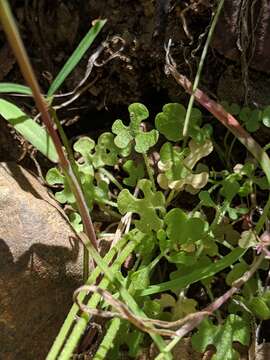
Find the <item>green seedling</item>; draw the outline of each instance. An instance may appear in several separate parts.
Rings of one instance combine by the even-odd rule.
[[[129,106],[130,123],[126,124],[121,120],[115,120],[111,132],[105,132],[96,140],[84,136],[75,142],[72,149],[65,138],[60,137],[66,148],[63,152],[62,144],[50,121],[47,105],[51,106],[55,93],[85,53],[106,22],[96,21],[53,82],[46,97],[41,95],[18,41],[18,33],[9,37],[15,44],[22,71],[32,89],[20,85],[0,83],[0,93],[19,93],[35,97],[39,110],[45,118],[48,133],[15,105],[5,100],[0,100],[0,114],[16,128],[24,137],[53,162],[59,162],[61,166],[50,169],[46,177],[48,183],[57,187],[55,197],[61,204],[68,204],[70,221],[77,232],[84,231],[92,242],[80,235],[96,266],[86,283],[92,284],[98,281],[100,288],[109,290],[114,300],[122,301],[122,308],[129,317],[121,319],[116,316],[107,324],[101,345],[94,356],[96,360],[118,356],[122,344],[127,345],[129,357],[135,358],[139,356],[147,339],[145,332],[151,337],[160,353],[157,358],[172,359],[171,349],[181,337],[182,328],[168,345],[158,331],[168,329],[168,322],[163,329],[161,323],[155,328],[154,320],[174,321],[196,312],[185,325],[186,332],[197,328],[191,340],[196,351],[204,352],[209,344],[216,347],[214,359],[238,359],[239,355],[233,346],[234,341],[248,347],[250,335],[249,323],[257,318],[262,320],[269,319],[270,295],[264,292],[258,268],[263,268],[263,254],[258,257],[251,250],[260,245],[260,234],[267,221],[270,204],[269,200],[256,226],[248,229],[242,227],[243,217],[248,217],[251,210],[250,203],[258,191],[261,202],[266,202],[261,190],[269,190],[269,157],[260,147],[223,108],[213,102],[197,89],[199,73],[193,86],[185,85],[188,91],[192,90],[192,98],[187,111],[183,105],[175,103],[166,104],[155,118],[155,128],[149,123],[149,111],[143,104],[135,103]],[[246,161],[242,164],[233,164],[233,169],[214,169],[209,156],[214,150],[212,136],[215,128],[206,123],[201,110],[192,108],[194,98],[221,120],[253,155],[266,174],[261,174],[255,162]],[[93,315],[85,313],[74,304],[47,358],[65,360],[77,355],[75,350]],[[89,214],[98,208],[117,219],[125,214],[126,233],[103,258],[98,254],[92,223]],[[233,290],[227,299],[238,300],[238,309],[232,307],[233,301],[219,313],[217,307],[210,312],[217,315],[217,322],[196,317],[197,309],[200,305],[200,298],[187,298],[188,289],[206,291],[209,299],[215,305],[215,283],[223,282]],[[263,124],[270,127],[270,107],[261,110],[241,108],[236,104],[231,104],[230,109],[232,114],[237,115],[250,132],[255,131]],[[90,307],[102,311],[111,310],[109,302],[98,293],[86,296],[80,292],[79,297]],[[3,22],[6,1],[1,1],[0,17]],[[147,329],[140,326],[150,318],[152,322]],[[8,34],[11,30],[4,18],[4,27]],[[58,126],[59,133],[63,135],[63,130]]]
[[[143,191],[144,196],[142,199],[138,199],[133,196],[127,189],[122,190],[119,195],[117,200],[119,212],[122,214],[133,212],[140,215],[140,220],[135,220],[136,227],[143,232],[146,233],[153,231],[158,231],[163,226],[163,222],[158,214],[158,210],[161,214],[165,214],[165,198],[162,192],[153,192],[151,188],[151,181],[143,179],[138,182],[138,188]]]
[[[252,133],[253,132],[255,132],[263,125],[269,128],[270,126],[270,106],[260,109],[253,109],[247,106],[242,107],[242,109],[239,105],[232,103],[231,105],[227,102],[221,102],[221,103],[227,111],[228,111],[233,115],[238,116],[240,120],[248,131]]]
[[[163,135],[170,141],[176,142],[184,139],[183,132],[184,124],[186,113],[186,111],[183,105],[175,103],[163,105],[163,111],[156,116],[155,121],[155,125],[159,132]],[[193,108],[191,112],[189,126],[189,133],[190,137],[198,143],[204,142],[208,138],[210,134],[211,130],[208,125],[201,128],[202,119],[202,115],[199,109]]]
[[[200,352],[204,352],[209,344],[215,347],[216,351],[212,358],[214,360],[228,360],[239,359],[239,353],[234,349],[233,344],[234,342],[238,342],[245,346],[248,346],[250,339],[250,327],[249,322],[245,319],[237,315],[231,314],[226,318],[224,324],[215,325],[208,319],[203,321],[199,327],[197,333],[192,336],[192,344],[195,350]]]
[[[146,107],[143,104],[135,103],[128,107],[130,118],[130,126],[125,126],[121,120],[116,120],[112,127],[112,131],[116,136],[114,141],[117,147],[121,149],[127,149],[131,145],[134,140],[135,143],[135,151],[142,154],[146,154],[150,148],[154,146],[158,139],[158,130],[153,130],[146,132],[141,128],[141,123],[149,117],[149,113]]]
[[[143,164],[141,163],[136,164],[135,161],[131,160],[129,160],[124,163],[123,168],[129,175],[128,177],[124,178],[123,183],[128,186],[133,187],[135,187],[139,179],[141,179],[144,177],[145,173]]]
[[[209,175],[207,172],[196,173],[192,171],[198,161],[212,152],[213,148],[211,141],[207,140],[205,143],[200,145],[191,140],[189,144],[189,149],[185,149],[182,152],[180,148],[173,147],[171,143],[165,143],[160,150],[160,160],[158,165],[161,172],[158,177],[158,182],[162,189],[166,189],[170,188],[179,191],[184,189],[193,193],[204,187],[207,184]]]

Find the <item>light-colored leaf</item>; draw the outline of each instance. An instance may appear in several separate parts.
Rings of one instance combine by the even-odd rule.
[[[194,141],[192,139],[189,143],[190,154],[185,158],[184,163],[187,168],[192,169],[198,161],[204,157],[208,156],[213,150],[213,146],[212,142],[208,139],[202,144],[198,144]]]
[[[263,111],[262,117],[262,121],[263,123],[266,127],[270,127],[270,106],[267,106]]]
[[[0,93],[10,93],[27,95],[31,96],[32,94],[32,92],[30,88],[26,86],[14,83],[0,83]]]
[[[122,190],[118,196],[117,202],[120,213],[124,214],[128,212],[133,212],[140,215],[140,220],[135,220],[135,223],[138,229],[144,233],[151,233],[152,230],[157,231],[162,228],[163,222],[159,215],[157,211],[165,212],[165,199],[163,193],[159,191],[155,192],[152,191],[152,187],[151,180],[143,179],[138,182],[138,187],[144,194],[144,198],[140,199],[135,197],[126,189]]]
[[[151,147],[155,145],[158,139],[159,135],[158,131],[154,129],[150,131],[143,131],[141,127],[141,122],[147,119],[149,115],[147,108],[141,103],[133,103],[128,107],[130,118],[130,122],[129,126],[124,125],[121,119],[119,119],[114,122],[112,126],[112,132],[117,135],[114,140],[115,145],[121,149],[124,149],[131,145],[135,140],[135,150],[139,153],[146,154]]]
[[[256,236],[254,232],[250,229],[251,230],[243,231],[239,240],[239,246],[242,248],[247,249],[247,248],[256,246],[258,243],[257,237]]]
[[[208,140],[201,144],[198,144],[192,140],[189,143],[189,152],[186,156],[187,149],[182,150],[168,142],[163,145],[160,151],[160,160],[158,164],[158,168],[162,173],[157,176],[157,181],[162,189],[173,189],[178,191],[185,190],[193,194],[197,193],[199,189],[203,188],[207,184],[209,176],[208,172],[193,173],[192,169],[200,159],[210,154],[213,149],[212,141]]]
[[[27,116],[20,108],[10,102],[0,98],[0,115],[6,120],[28,141],[35,147],[45,156],[53,162],[58,163],[58,156],[54,145],[50,137],[44,128],[43,128],[37,123],[32,119]]]

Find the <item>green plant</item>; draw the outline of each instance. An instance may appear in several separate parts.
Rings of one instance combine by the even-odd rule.
[[[205,128],[197,125],[195,136],[198,142],[191,139],[185,148],[183,138],[175,144],[164,139],[157,145],[155,141],[147,141],[148,132],[139,138],[142,143],[138,146],[138,136],[143,131],[140,123],[136,123],[137,134],[129,137],[126,132],[131,130],[134,118],[143,121],[148,113],[142,104],[134,103],[128,108],[132,114],[129,126],[120,126],[121,131],[116,130],[120,120],[115,121],[112,128],[115,135],[109,132],[111,140],[110,151],[102,151],[102,143],[98,138],[97,145],[92,139],[84,137],[75,142],[74,147],[78,154],[76,165],[82,181],[94,193],[96,187],[103,188],[97,184],[102,179],[108,184],[102,198],[91,196],[90,208],[95,204],[105,211],[117,210],[123,215],[130,213],[137,214],[132,223],[133,230],[128,233],[131,241],[142,239],[135,249],[137,256],[136,266],[130,270],[126,279],[112,281],[115,287],[112,293],[120,291],[120,283],[125,284],[129,292],[138,304],[142,304],[143,308],[148,316],[161,318],[165,315],[166,321],[175,319],[175,312],[164,312],[164,308],[170,306],[170,301],[161,307],[148,296],[161,293],[165,295],[168,290],[173,291],[178,298],[180,291],[185,291],[195,283],[201,282],[212,295],[211,284],[217,274],[232,266],[235,271],[241,266],[241,272],[228,272],[229,286],[247,270],[248,266],[243,258],[248,248],[257,246],[259,241],[255,230],[241,231],[235,229],[234,224],[242,221],[250,211],[245,202],[257,189],[264,189],[268,182],[256,174],[256,167],[253,163],[238,164],[231,173],[227,171],[219,172],[211,171],[201,161],[213,151],[211,140],[212,132],[205,132]],[[140,351],[144,338],[141,333],[123,326],[115,319],[108,326],[108,334],[104,339],[102,347],[97,358],[105,358],[108,350],[111,355],[115,353],[124,341],[130,348],[130,355],[134,356]],[[51,184],[64,183],[64,190],[55,194],[61,202],[71,203],[76,213],[76,208],[62,176],[57,169],[53,168],[48,173],[46,178]],[[176,267],[169,275],[171,280],[151,285],[151,279],[162,258]],[[184,191],[190,193],[195,203],[193,210],[188,211],[170,203]],[[148,174],[149,178],[141,178],[135,171],[132,175],[137,181],[126,183],[124,174],[128,161],[137,171],[140,163],[140,176]],[[258,316],[259,306],[255,296],[248,306],[253,309],[254,316]],[[247,344],[249,331],[248,319],[243,325],[246,338],[242,343]],[[180,128],[184,121],[184,116],[176,118],[172,109],[170,113],[172,119],[178,118]],[[177,104],[168,104],[163,108],[176,109],[185,109]],[[215,214],[209,222],[206,209],[211,208]],[[125,339],[122,334],[131,330],[133,340]],[[149,163],[153,153],[160,155],[157,162]],[[225,325],[217,334],[231,331],[231,327]],[[156,115],[156,123],[160,130],[161,113]],[[108,342],[114,339],[116,348],[110,350]],[[166,114],[167,126],[176,126]],[[133,196],[131,187],[136,188],[139,195]],[[233,311],[227,317],[228,324],[234,316]],[[83,180],[86,175],[91,178],[91,183]],[[142,164],[146,154],[148,158],[143,169]],[[182,307],[183,314],[187,315],[189,311]],[[164,132],[166,138],[170,138],[170,132]],[[243,288],[244,293],[249,286],[248,282]],[[111,202],[117,193],[117,202]],[[100,156],[103,152],[106,157],[106,161]],[[137,351],[134,350],[134,341],[137,345]],[[244,296],[241,302],[247,303]],[[96,263],[100,261],[94,255]],[[193,299],[186,298],[187,303]],[[191,307],[193,313],[197,309]],[[217,355],[217,359],[221,359],[221,355]],[[56,180],[60,175],[62,180]],[[128,307],[130,300],[126,299]],[[206,186],[208,191],[202,190]],[[146,153],[141,152],[142,147]],[[194,134],[191,130],[190,137]]]
[[[221,103],[225,109],[233,115],[237,116],[245,128],[250,132],[255,132],[263,125],[269,128],[270,126],[270,106],[266,106],[265,108],[259,109],[253,109],[247,106],[242,107],[242,108],[237,104],[234,103],[230,104],[228,102],[222,101]]]
[[[257,224],[253,224],[251,214],[257,204],[248,205],[256,193],[269,188],[270,178],[270,161],[264,150],[236,121],[229,113],[197,89],[198,81],[193,87],[173,66],[167,49],[167,69],[186,90],[192,93],[193,97],[216,116],[246,147],[254,156],[258,163],[248,162],[235,164],[233,170],[227,169],[217,171],[208,165],[209,155],[214,152],[213,139],[215,128],[205,123],[201,111],[190,106],[187,112],[183,105],[175,103],[166,104],[155,118],[155,129],[148,130],[148,110],[143,104],[134,103],[129,106],[130,121],[127,125],[121,120],[116,120],[112,126],[112,132],[104,132],[97,140],[82,136],[73,145],[73,152],[60,126],[55,112],[51,108],[51,113],[61,135],[62,144],[52,127],[52,122],[25,56],[21,62],[22,71],[31,86],[38,107],[45,117],[49,136],[14,105],[1,100],[0,111],[8,121],[20,127],[22,134],[46,156],[60,165],[50,169],[46,176],[48,184],[62,186],[54,195],[60,203],[71,205],[70,220],[96,265],[83,287],[79,288],[74,295],[74,304],[46,359],[70,359],[74,353],[77,345],[93,315],[111,319],[106,323],[102,342],[95,355],[94,359],[116,358],[123,344],[128,347],[130,356],[135,358],[145,346],[149,345],[149,334],[160,352],[156,359],[172,359],[171,350],[184,335],[196,328],[192,341],[194,348],[202,353],[210,343],[216,347],[215,360],[238,359],[239,355],[232,345],[237,341],[248,347],[250,336],[250,321],[270,319],[269,292],[265,291],[257,269],[266,269],[265,257],[269,243],[269,231],[262,232],[269,214],[270,198],[261,197],[265,205]],[[89,215],[96,206],[117,218],[123,217],[124,228],[105,257],[100,256]],[[49,90],[50,97],[79,60],[93,38],[88,35],[74,58],[70,59]],[[191,298],[194,285],[204,292],[210,303],[205,309],[198,311],[200,298]],[[5,83],[1,89],[19,91],[30,94],[29,89]],[[228,290],[217,298],[215,283],[218,278]],[[9,37],[18,55],[22,53],[17,34]],[[133,262],[122,272],[122,267],[127,258],[133,258]],[[173,339],[167,345],[162,336],[169,336]],[[186,195],[189,203],[183,204],[182,199]],[[13,30],[9,28],[7,20],[6,28],[9,35]],[[259,164],[266,174],[258,173]],[[218,310],[227,302],[228,306],[222,311]],[[253,248],[262,254],[257,258]],[[217,325],[209,316],[216,316]],[[107,236],[106,230],[97,236]],[[249,219],[249,228],[243,227]],[[264,120],[268,115],[268,109],[264,114]],[[99,30],[104,24],[99,23]]]

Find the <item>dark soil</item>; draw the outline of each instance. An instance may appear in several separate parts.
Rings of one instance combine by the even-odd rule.
[[[12,0],[12,4],[28,51],[44,92],[90,26],[92,21],[99,18],[107,18],[107,24],[85,57],[66,81],[60,91],[65,92],[73,89],[83,76],[88,58],[99,44],[109,36],[120,35],[126,42],[123,54],[125,59],[115,59],[100,68],[94,68],[90,81],[96,79],[92,87],[66,110],[60,112],[60,119],[71,119],[78,115],[79,119],[71,128],[70,135],[106,128],[115,118],[126,114],[126,108],[131,102],[138,101],[145,103],[153,114],[160,110],[163,104],[169,101],[185,102],[187,98],[183,90],[164,74],[164,45],[171,37],[174,44],[173,53],[182,73],[186,74],[190,79],[194,79],[200,54],[204,43],[215,2],[210,0],[181,2],[169,0],[141,0],[136,2],[129,0],[88,1],[29,1]],[[268,72],[270,58],[267,53],[270,39],[267,30],[267,20],[270,13],[265,0],[255,1],[256,6],[247,5],[245,9],[240,8],[241,0],[226,0],[224,12],[219,21],[212,48],[209,52],[200,86],[213,96],[225,100],[240,102],[247,100],[255,105],[270,103],[265,91],[270,81],[265,74],[261,75],[251,69]],[[23,82],[17,65],[5,39],[4,34],[0,30],[0,81]],[[245,20],[249,31],[256,18],[256,26],[251,40],[251,35],[246,39],[245,48],[240,52],[240,40],[247,35],[243,28]],[[25,99],[18,100],[31,112],[31,103]],[[249,63],[244,63],[244,56],[249,56]],[[232,92],[232,84],[237,84],[235,93]],[[250,65],[249,71],[245,66]],[[247,82],[243,82],[243,76]]]

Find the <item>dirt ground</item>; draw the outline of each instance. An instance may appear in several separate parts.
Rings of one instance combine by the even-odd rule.
[[[116,58],[102,67],[94,68],[90,81],[94,84],[69,108],[59,113],[61,119],[80,119],[70,126],[68,132],[72,135],[106,127],[117,117],[125,114],[127,105],[134,101],[140,101],[146,104],[153,114],[160,110],[163,104],[170,101],[186,102],[187,98],[182,89],[177,86],[173,79],[167,78],[164,72],[164,45],[170,37],[173,42],[173,54],[182,73],[194,80],[200,55],[207,33],[216,1],[212,0],[192,0],[184,2],[169,0],[141,0],[135,2],[131,0],[85,1],[12,0],[11,4],[17,17],[20,29],[41,85],[45,91],[81,39],[91,26],[91,22],[99,18],[107,18],[107,23],[91,48],[61,89],[62,93],[72,90],[84,75],[87,59],[94,52],[98,45],[108,37],[117,35],[124,39],[125,45],[122,58]],[[215,98],[243,103],[247,102],[255,106],[268,104],[270,100],[266,90],[270,84],[270,80],[267,74],[270,68],[269,46],[270,38],[267,19],[270,15],[266,0],[248,1],[244,9],[240,0],[225,0],[224,12],[220,18],[212,45],[208,54],[200,85],[206,91]],[[0,81],[23,82],[20,73],[2,32],[0,30]],[[22,105],[31,111],[31,102],[19,99]]]

